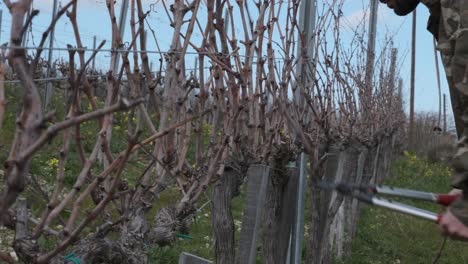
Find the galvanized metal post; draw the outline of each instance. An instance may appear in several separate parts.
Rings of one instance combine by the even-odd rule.
[[[26,30],[23,32],[21,46],[23,47],[27,46],[26,45],[27,34],[28,34]],[[28,18],[30,16],[32,8],[32,5],[31,5],[28,10],[26,18]]]
[[[230,19],[229,21],[230,16],[229,18],[229,13],[228,9],[225,10],[224,19],[224,29],[226,33],[226,35],[229,29],[229,27]]]
[[[51,73],[52,68],[53,50],[54,35],[55,31],[55,27],[53,27],[50,34],[49,43],[48,62],[47,69],[46,78],[49,78]],[[47,111],[53,92],[50,81],[47,81],[45,86],[44,99],[44,110],[46,110]],[[52,19],[53,21],[56,15],[58,1],[54,0],[53,5]]]
[[[300,8],[299,27],[300,31],[304,34],[304,42],[306,46],[306,57],[302,58],[301,62],[297,66],[297,73],[301,75],[299,75],[303,86],[310,82],[307,77],[310,72],[306,70],[309,63],[310,65],[310,60],[313,56],[314,44],[315,43],[314,34],[316,22],[317,5],[316,0],[303,0]],[[294,96],[294,100],[299,106],[303,106],[303,100],[301,94],[301,90],[297,86]],[[298,58],[301,58],[303,56],[302,51],[302,44],[303,43],[299,42],[298,49]]]
[[[447,123],[446,106],[446,95],[444,92],[443,97],[443,132],[446,133],[447,131]]]
[[[301,263],[302,250],[302,246],[304,230],[304,219],[306,184],[307,162],[307,156],[304,152],[300,154],[299,165],[299,176],[297,190],[297,197],[295,217],[295,224],[294,222],[291,238],[290,263],[295,264]]]
[[[96,49],[96,35],[94,35],[93,38],[93,51],[97,50]],[[92,69],[94,72],[95,68],[95,59],[97,55],[94,57],[93,56],[92,65]]]
[[[379,5],[378,1],[370,0],[370,11],[369,24],[368,45],[367,62],[366,67],[367,65],[366,78],[366,86],[369,90],[368,92],[371,96],[372,90],[372,85],[371,85],[373,78],[374,72],[375,52],[376,34],[378,6]]]
[[[123,0],[120,14],[119,23],[119,33],[122,39],[124,39],[125,28],[126,22],[127,13],[128,13],[129,0]],[[119,52],[116,57],[114,68],[114,74],[118,74],[119,68],[119,62],[121,54]]]
[[[303,59],[301,61],[297,66],[297,72],[300,77],[301,85],[305,86],[311,84],[313,80],[311,79],[314,74],[313,69],[307,68],[312,65],[311,60],[314,55],[314,49],[315,39],[314,34],[316,25],[317,5],[317,0],[303,0],[301,4],[299,16],[299,28],[304,37],[304,43],[305,47],[302,47],[302,42],[299,42],[298,51],[298,57]],[[306,176],[307,156],[305,153],[301,153],[299,162],[300,170],[297,189],[297,200],[296,205],[295,220],[291,234],[291,240],[288,260],[293,264],[301,263],[304,220],[304,204],[305,198]],[[302,108],[304,101],[302,96],[300,87],[296,87],[296,90],[294,94],[294,100],[297,105]],[[306,50],[304,55],[303,48],[307,49]]]

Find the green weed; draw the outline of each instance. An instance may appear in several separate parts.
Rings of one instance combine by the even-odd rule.
[[[352,245],[352,257],[341,262],[346,263],[357,263],[362,264],[369,263],[386,263],[390,264],[401,263],[432,263],[440,248],[443,239],[436,224],[423,220],[378,208],[369,206],[365,208],[359,222],[357,236]],[[433,164],[417,157],[412,153],[405,152],[404,156],[392,165],[392,176],[385,180],[384,184],[400,187],[440,193],[447,193],[450,189],[450,168],[443,164]],[[438,263],[468,263],[468,253],[465,243],[448,240]],[[436,205],[421,202],[411,202],[406,200],[403,202],[436,212],[444,210]]]

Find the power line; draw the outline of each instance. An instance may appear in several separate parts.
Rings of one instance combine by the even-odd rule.
[[[68,80],[71,78],[67,77],[51,77],[49,78],[43,78],[33,79],[33,82],[43,82],[58,80]],[[10,84],[8,83],[21,83],[21,80],[7,80],[2,83]],[[102,74],[100,75],[89,75],[85,77],[104,77],[105,75],[106,74]]]
[[[69,77],[52,77],[48,78],[39,78],[31,80],[34,82],[42,82],[55,81],[68,80],[71,78]],[[101,74],[87,75],[84,77],[91,78],[101,77],[105,77],[108,75],[105,73]],[[6,84],[21,83],[21,80],[6,80],[2,82]],[[187,72],[197,70],[200,68],[188,68],[184,70]],[[158,74],[160,72],[158,71],[153,71],[150,73],[154,74]],[[207,66],[202,69],[207,70],[211,68],[212,67]],[[114,75],[114,77],[118,77],[118,75]]]

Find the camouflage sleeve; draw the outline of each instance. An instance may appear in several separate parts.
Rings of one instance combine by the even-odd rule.
[[[468,139],[465,134],[467,130],[465,128],[465,133],[459,141],[457,145],[457,151],[452,161],[452,165],[453,171],[452,176],[452,183],[453,187],[463,190],[462,195],[453,203],[449,209],[464,225],[468,226],[468,173]],[[465,115],[462,116],[465,117]]]
[[[457,145],[457,151],[452,161],[453,173],[453,186],[463,190],[463,194],[450,208],[451,212],[461,221],[468,226],[468,68],[466,67],[468,60],[468,0],[440,0],[440,19],[438,49],[440,50],[449,83],[449,87],[451,94],[457,95],[458,99],[454,106],[454,110],[455,119],[462,123],[463,131]]]
[[[466,226],[468,226],[468,205],[467,194],[464,194],[454,202],[452,204],[450,208],[449,209],[456,218]]]

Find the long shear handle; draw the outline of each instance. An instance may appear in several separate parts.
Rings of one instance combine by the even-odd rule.
[[[448,206],[457,199],[459,195],[441,194],[437,194],[429,192],[425,192],[408,189],[399,188],[388,186],[383,185],[379,186],[376,186],[374,189],[376,193],[386,195],[396,196],[409,198],[428,201],[434,202],[444,206]]]
[[[384,208],[392,210],[398,212],[413,216],[428,220],[437,223],[441,220],[441,215],[433,212],[405,204],[369,195],[364,194],[360,193],[362,194],[358,194],[352,195],[356,198],[361,201],[375,205]]]

